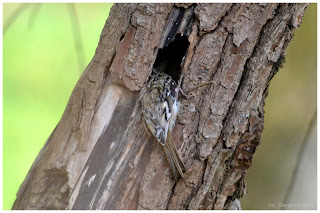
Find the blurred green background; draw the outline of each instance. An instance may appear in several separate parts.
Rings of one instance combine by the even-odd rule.
[[[310,123],[316,111],[317,103],[317,4],[310,4],[305,11],[301,26],[296,30],[293,38],[287,49],[286,60],[283,66],[271,81],[268,98],[267,96],[264,108],[265,112],[264,129],[262,135],[261,143],[253,157],[253,163],[247,174],[247,179],[248,195],[241,200],[242,207],[245,209],[279,209],[278,204],[284,202],[284,198],[289,188],[298,156],[299,150],[303,142]],[[311,161],[308,166],[312,165],[312,169],[304,171],[305,175],[304,187],[310,189],[304,194],[305,200],[301,199],[300,203],[311,203],[315,205],[311,209],[316,209],[317,193],[316,176],[317,174],[316,137],[307,145],[312,147],[310,153],[302,153],[311,157]],[[312,180],[307,181],[308,176],[312,176]],[[310,196],[312,199],[306,199]],[[315,130],[312,134],[316,134]]]
[[[3,209],[10,209],[15,199],[16,193],[34,160],[50,134],[60,119],[73,89],[82,72],[93,56],[98,43],[99,37],[112,4],[10,4],[3,4],[3,21],[4,25],[3,46]],[[295,165],[296,160],[310,121],[316,109],[316,78],[317,42],[316,38],[317,26],[316,20],[317,12],[316,4],[311,4],[307,9],[301,26],[289,46],[284,67],[272,80],[265,108],[265,126],[261,143],[253,159],[253,164],[247,175],[248,194],[241,200],[243,209],[274,209],[267,204],[282,202],[289,185]],[[80,37],[75,37],[80,31]]]
[[[15,199],[16,193],[19,187],[40,150],[60,119],[73,89],[82,72],[93,56],[110,9],[113,4],[64,4],[57,3],[53,4],[3,4],[4,35],[3,40],[3,209],[10,209]],[[74,31],[75,17],[77,17],[79,24],[82,47],[75,43]],[[17,10],[21,10],[9,27],[5,24],[11,20]],[[82,51],[84,60],[79,64],[78,55]],[[77,15],[75,16],[74,7]]]

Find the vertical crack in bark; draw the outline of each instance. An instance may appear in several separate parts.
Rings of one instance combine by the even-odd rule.
[[[243,148],[248,149],[249,155],[244,158],[248,161],[247,165],[242,163],[245,167],[239,171],[243,170],[242,175],[248,168],[251,164],[252,156],[255,150],[255,148],[259,143],[263,126],[263,109],[261,112],[260,107],[262,103],[263,106],[265,95],[265,88],[263,87],[259,89],[262,91],[262,98],[256,109],[258,114],[257,113],[258,123],[254,123],[254,126],[251,126],[251,120],[248,124],[250,125],[247,128],[246,132],[244,132],[237,143],[235,150],[232,157],[230,158],[229,162],[235,169],[241,164],[241,160],[243,156],[240,150],[243,143],[248,139],[249,145],[247,148],[243,147]],[[251,70],[247,68],[248,63],[252,63],[253,59],[256,55],[257,50],[255,47],[254,53],[250,56],[250,60],[247,60],[246,64],[246,68],[242,78],[241,83],[242,87],[245,87],[246,83],[244,81],[249,77],[248,72],[251,72]],[[220,194],[222,191],[226,181],[229,181],[230,173],[234,170],[231,170],[225,174],[224,181],[220,188]],[[263,36],[259,36],[261,38],[256,46],[261,48],[265,45],[262,40]],[[266,27],[268,30],[270,26],[269,23],[273,21],[273,19],[267,22],[261,32],[264,32]],[[234,100],[240,99],[238,97],[239,95],[241,99],[240,91],[243,89],[239,88],[235,96]],[[282,53],[286,48],[286,44],[290,41],[291,37],[287,39],[285,45],[282,46]],[[236,197],[243,194],[243,192],[234,191]],[[291,30],[288,30],[287,33],[282,33],[283,37],[287,37],[286,34],[291,34]],[[271,80],[270,76],[273,76],[272,70],[267,81],[268,82]],[[283,56],[281,53],[279,56],[279,60],[282,61]],[[289,14],[287,13],[289,19],[292,16],[292,10]],[[276,61],[273,65],[276,65],[276,70],[278,66]],[[251,139],[255,144],[250,145]],[[233,104],[239,105],[235,101]],[[250,139],[245,135],[250,135]],[[283,39],[280,36],[279,40]],[[284,19],[278,18],[282,21]],[[258,55],[257,58],[262,57]],[[236,155],[238,159],[235,159]],[[289,23],[287,21],[286,25]],[[267,83],[264,85],[269,85]],[[264,54],[265,52],[261,53]],[[252,111],[251,114],[252,116]],[[237,189],[240,190],[242,189]]]
[[[172,200],[172,198],[174,195],[175,186],[177,185],[177,182],[175,182],[172,188],[168,201],[166,205],[165,209],[168,210]]]
[[[103,29],[95,56],[84,72],[72,95],[62,118],[35,162],[20,189],[14,207],[18,209],[29,208],[65,208],[65,195],[78,189],[80,193],[73,197],[75,209],[87,208],[94,193],[97,192],[96,200],[92,204],[92,208],[123,209],[134,209],[138,208],[151,209],[225,209],[231,200],[240,197],[245,193],[244,179],[246,170],[250,167],[253,155],[260,140],[264,117],[263,104],[268,92],[269,83],[283,61],[285,50],[292,37],[292,31],[299,25],[305,5],[293,4],[233,4],[228,8],[223,5],[224,10],[216,11],[221,17],[204,28],[209,31],[202,34],[197,26],[201,24],[191,17],[194,8],[179,9],[178,20],[174,35],[177,42],[176,34],[189,33],[188,65],[184,70],[185,78],[183,84],[184,89],[211,80],[217,84],[193,90],[194,100],[182,99],[184,108],[179,115],[179,123],[175,128],[177,138],[183,138],[184,143],[181,149],[187,162],[186,182],[180,181],[174,183],[160,148],[142,128],[140,120],[141,114],[132,112],[136,94],[124,88],[111,83],[110,70],[115,63],[117,54],[123,58],[116,63],[123,69],[124,83],[131,90],[139,89],[148,77],[154,63],[162,36],[168,38],[162,29],[168,24],[169,15],[174,8],[173,4],[116,4],[110,13],[110,18]],[[78,149],[76,133],[89,144],[85,152]],[[129,40],[127,46],[128,54],[116,52],[116,46]],[[126,40],[130,26],[133,30],[132,39]],[[112,172],[103,176],[103,169],[108,168]],[[40,192],[29,201],[28,194]],[[88,186],[86,184],[94,175],[95,181]],[[41,191],[47,183],[51,183],[47,190]],[[183,29],[192,26],[192,31]],[[106,104],[107,97],[111,103]],[[117,23],[121,28],[114,27]]]
[[[189,197],[186,201],[184,205],[186,208],[184,209],[190,209],[190,204],[195,195],[197,194],[201,186],[203,185],[204,181],[205,172],[207,168],[208,164],[208,162],[206,159],[204,162],[205,167],[204,165],[202,172],[201,170],[201,175],[202,173],[200,180],[201,180],[199,184],[197,185],[196,186],[191,192]]]

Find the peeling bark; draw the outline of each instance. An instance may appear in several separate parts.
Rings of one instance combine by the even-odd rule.
[[[252,157],[259,143],[263,126],[264,112],[263,108],[270,81],[283,62],[286,49],[295,29],[300,25],[306,4],[145,4],[115,4],[110,12],[94,57],[82,75],[73,92],[60,122],[52,133],[33,164],[26,178],[19,189],[13,209],[241,209],[239,199],[246,194],[245,174],[252,161]],[[141,119],[141,107],[137,100],[139,90],[146,82],[156,61],[160,61],[160,52],[184,37],[188,44],[184,48],[181,70],[170,71],[173,76],[177,76],[181,73],[185,76],[182,86],[185,91],[201,83],[213,80],[214,84],[193,90],[189,99],[181,98],[181,109],[173,134],[174,139],[187,168],[185,180],[179,179],[176,183],[172,177],[161,147],[147,130]],[[174,58],[173,53],[162,54],[161,58]]]

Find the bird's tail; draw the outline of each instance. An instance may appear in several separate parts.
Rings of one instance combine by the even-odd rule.
[[[175,145],[170,131],[168,131],[167,137],[167,141],[165,145],[164,146],[164,150],[169,164],[174,177],[176,181],[179,177],[180,175],[184,180],[184,176],[183,175],[186,169],[180,156]]]

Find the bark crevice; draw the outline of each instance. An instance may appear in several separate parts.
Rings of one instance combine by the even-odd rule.
[[[252,157],[259,143],[263,126],[264,113],[263,108],[270,81],[284,61],[284,53],[296,27],[300,24],[306,4],[153,4],[144,3],[140,4],[115,4],[103,29],[95,55],[76,85],[62,118],[38,156],[20,188],[13,209],[240,209],[239,198],[246,194],[245,174],[252,162]],[[192,99],[180,98],[182,107],[173,131],[173,138],[187,168],[185,180],[180,179],[176,182],[172,177],[161,146],[156,142],[143,123],[137,91],[146,83],[153,68],[177,55],[168,71],[176,80],[180,74],[185,75],[182,86],[185,91],[202,83],[213,81],[213,85],[204,86],[190,92]],[[176,48],[170,51],[172,44]]]

